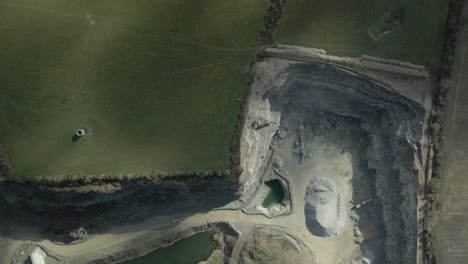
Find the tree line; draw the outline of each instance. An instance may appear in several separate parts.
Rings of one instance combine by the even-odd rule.
[[[264,20],[264,27],[260,33],[260,45],[266,45],[273,44],[274,40],[274,35],[279,24],[279,21],[281,17],[283,12],[283,8],[286,3],[286,0],[270,0],[270,5],[265,15]]]
[[[442,152],[444,141],[443,133],[445,121],[445,116],[448,103],[448,97],[451,84],[453,68],[455,56],[456,45],[460,28],[460,15],[464,4],[464,0],[450,0],[449,4],[444,44],[441,59],[441,67],[438,76],[438,83],[435,87],[433,94],[432,110],[430,120],[430,135],[433,154],[432,155],[432,173],[430,181],[426,185],[425,195],[426,201],[424,211],[423,243],[426,263],[436,264],[438,261],[436,253],[435,235],[437,222],[437,213],[440,207],[439,194],[441,178],[441,170],[444,163],[444,157]]]

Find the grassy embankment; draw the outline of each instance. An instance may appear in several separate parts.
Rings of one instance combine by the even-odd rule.
[[[461,88],[468,80],[468,76],[464,73],[468,72],[466,53],[466,34],[464,34],[468,8],[465,0],[450,0],[449,16],[447,22],[444,51],[441,61],[442,67],[439,77],[439,84],[436,88],[433,104],[431,135],[434,153],[433,157],[432,176],[426,192],[427,203],[425,209],[424,227],[425,249],[427,263],[465,263],[466,248],[463,244],[465,237],[459,234],[466,226],[466,216],[458,212],[464,212],[462,199],[466,194],[466,178],[464,174],[466,167],[463,154],[466,148],[466,141],[464,135],[467,129],[464,125],[466,117],[461,110],[466,104],[467,93]]]
[[[137,172],[148,173],[155,169],[170,171],[183,170],[225,169],[229,167],[231,137],[238,119],[239,101],[247,90],[247,68],[258,48],[258,39],[268,1],[233,0],[223,1],[212,0],[68,1],[54,1],[8,0],[0,5],[0,60],[4,66],[0,74],[0,146],[12,165],[15,177],[62,175],[93,175]],[[86,136],[73,143],[72,136],[78,127],[90,130]]]
[[[437,67],[440,60],[447,12],[448,0],[435,1],[415,0],[351,0],[347,1],[337,0],[297,0],[287,2],[279,29],[277,42],[281,43],[325,49],[329,54],[343,56],[359,56],[363,54],[406,61]],[[404,8],[407,19],[378,41],[372,40],[368,33],[369,27],[394,9]]]

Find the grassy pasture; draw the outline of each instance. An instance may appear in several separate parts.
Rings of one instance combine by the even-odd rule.
[[[248,65],[257,49],[259,33],[267,5],[267,0],[134,0],[35,1],[31,0],[8,0],[0,2],[0,59],[2,66],[0,73],[0,147],[10,160],[16,177],[42,176],[72,174],[112,174],[134,172],[149,172],[155,168],[165,170],[222,169],[229,167],[229,147],[236,122],[239,103],[236,99],[241,97],[246,91]],[[91,132],[76,142],[71,142],[74,131],[82,126]]]
[[[330,54],[342,56],[359,56],[364,54],[407,61],[415,63],[434,66],[438,64],[443,43],[443,37],[446,20],[448,0],[427,1],[423,0],[297,0],[287,2],[280,24],[277,40],[278,43],[297,45],[324,49]],[[391,32],[378,41],[372,41],[367,32],[370,26],[392,10],[397,8],[403,8],[406,12],[406,20]]]
[[[450,102],[446,116],[444,152],[445,157],[444,172],[441,177],[442,181],[441,195],[442,209],[439,213],[440,222],[437,227],[436,240],[436,245],[438,261],[442,263],[460,264],[465,263],[468,255],[468,244],[466,235],[468,231],[468,176],[467,178],[468,165],[467,161],[468,155],[468,138],[466,137],[468,129],[468,89],[466,89],[468,82],[468,30],[465,25],[463,33],[460,37],[458,51],[456,52],[455,71],[450,92]]]

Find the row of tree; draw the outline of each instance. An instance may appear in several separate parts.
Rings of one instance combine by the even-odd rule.
[[[114,184],[118,183],[122,185],[131,184],[159,184],[163,183],[168,184],[181,184],[198,180],[218,180],[235,179],[233,174],[239,173],[236,170],[226,169],[224,170],[215,170],[171,171],[163,171],[155,170],[151,173],[134,173],[111,175],[86,175],[82,174],[74,175],[52,176],[29,178],[18,178],[9,177],[4,180],[4,184],[35,185],[33,186],[39,185],[47,187],[77,187],[93,185]]]
[[[445,40],[441,60],[441,66],[438,78],[438,82],[433,93],[433,100],[430,124],[430,135],[433,149],[432,164],[432,176],[426,187],[426,198],[424,224],[423,236],[423,241],[426,263],[436,264],[438,260],[436,255],[435,230],[437,222],[437,213],[440,207],[439,192],[441,179],[441,171],[444,160],[442,150],[444,141],[443,132],[443,126],[445,123],[445,114],[448,103],[448,96],[451,83],[456,46],[458,35],[460,28],[460,14],[465,0],[450,0],[445,35]]]
[[[8,177],[8,175],[11,175],[11,166],[9,161],[7,157],[4,153],[0,151],[0,179]]]
[[[0,159],[0,178],[6,178],[9,174],[9,167],[10,169],[8,162],[5,160]]]
[[[274,35],[279,24],[279,21],[281,17],[283,12],[283,8],[286,3],[286,0],[270,0],[270,5],[268,9],[264,18],[264,27],[260,33],[260,41],[261,45],[268,45],[274,43]]]

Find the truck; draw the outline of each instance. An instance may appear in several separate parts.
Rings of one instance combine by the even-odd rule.
[[[373,201],[373,199],[371,198],[360,202],[355,205],[354,206],[352,209],[359,209],[366,205],[367,204]]]

